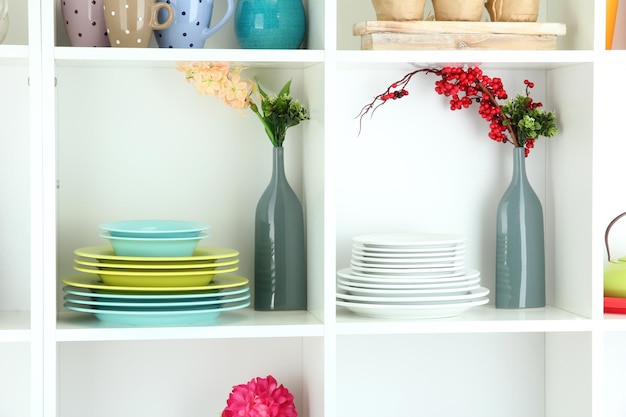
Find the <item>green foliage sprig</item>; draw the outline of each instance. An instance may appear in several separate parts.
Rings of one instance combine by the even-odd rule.
[[[261,112],[255,103],[251,101],[250,108],[258,117],[265,129],[265,131],[273,145],[276,147],[282,146],[286,136],[287,129],[297,125],[301,122],[309,119],[308,111],[298,100],[294,99],[290,96],[290,90],[291,80],[286,83],[277,95],[268,95],[262,88],[257,79],[258,92],[261,97]]]

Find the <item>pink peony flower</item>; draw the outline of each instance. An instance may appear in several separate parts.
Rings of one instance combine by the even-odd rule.
[[[270,375],[265,378],[258,377],[249,381],[248,383],[234,386],[232,391],[227,401],[227,405],[222,413],[222,417],[297,417],[298,415],[293,401],[294,397],[283,385],[277,386],[277,380]]]

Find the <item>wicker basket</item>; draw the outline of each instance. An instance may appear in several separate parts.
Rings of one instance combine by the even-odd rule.
[[[487,0],[486,7],[492,22],[536,22],[538,14],[539,0]]]
[[[372,4],[376,12],[377,20],[382,21],[410,21],[423,20],[425,4],[426,0],[372,0]]]
[[[484,0],[432,0],[435,18],[438,21],[480,21],[484,10]]]

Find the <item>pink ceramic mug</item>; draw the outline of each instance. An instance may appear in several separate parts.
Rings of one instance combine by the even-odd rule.
[[[112,47],[148,47],[153,31],[156,30],[164,29],[170,26],[174,18],[174,12],[171,6],[166,3],[157,3],[156,0],[104,0],[104,15],[109,39]],[[167,19],[161,23],[158,19],[159,11],[163,9],[167,10]]]
[[[61,0],[61,8],[67,34],[72,46],[95,47],[103,47],[110,46],[109,40],[107,36],[103,8],[103,0]]]

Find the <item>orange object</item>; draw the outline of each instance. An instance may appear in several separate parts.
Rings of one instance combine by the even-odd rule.
[[[619,0],[607,0],[606,19],[606,49],[608,50],[612,49],[613,38],[614,34],[616,18]]]

